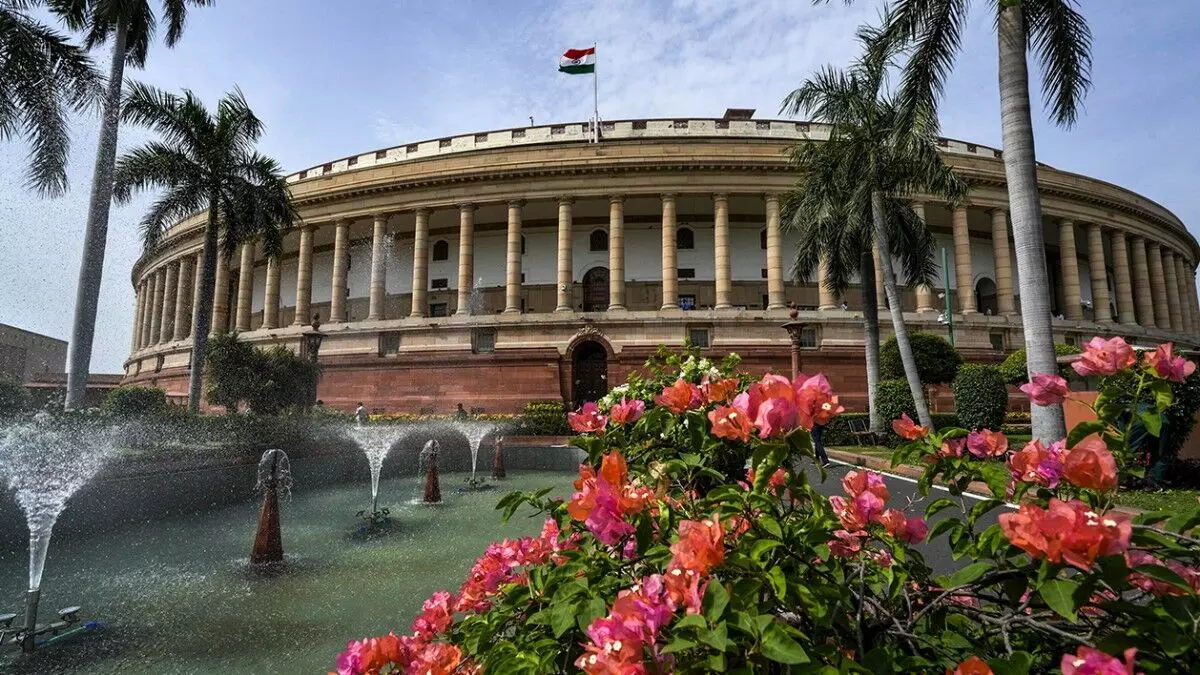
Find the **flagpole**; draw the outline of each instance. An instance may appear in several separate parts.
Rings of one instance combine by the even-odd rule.
[[[595,53],[597,43],[593,43],[593,55],[596,62],[593,68],[593,75],[594,111],[593,142],[598,143],[600,136],[599,132],[600,128],[600,121],[598,111],[598,58]]]

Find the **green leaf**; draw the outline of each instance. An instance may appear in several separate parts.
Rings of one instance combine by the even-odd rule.
[[[698,644],[694,641],[683,637],[675,637],[662,649],[662,653],[668,654],[687,650],[693,648]]]
[[[699,636],[700,641],[710,646],[719,651],[723,651],[728,648],[729,642],[727,632],[727,627],[725,622],[720,622],[710,630],[702,631]]]
[[[762,635],[762,653],[769,659],[776,662],[786,664],[804,664],[810,661],[809,657],[801,645],[797,642],[775,621],[766,626]]]
[[[988,665],[992,668],[994,675],[1027,675],[1032,667],[1034,659],[1032,655],[1027,652],[1018,651],[1011,654],[1007,659],[995,659],[988,661]]]
[[[943,497],[936,500],[929,505],[925,512],[925,516],[926,520],[930,520],[935,515],[943,510],[957,506],[958,506],[958,503],[948,498]]]
[[[1133,571],[1154,580],[1172,585],[1189,593],[1191,592],[1191,587],[1181,576],[1172,570],[1164,566],[1150,564],[1136,566]]]
[[[955,588],[975,581],[994,568],[994,563],[989,561],[978,561],[965,566],[948,576],[942,577],[937,580],[939,585],[946,589]]]
[[[556,638],[560,637],[570,629],[575,622],[576,618],[576,606],[573,602],[561,601],[553,605],[550,615],[550,625],[554,635]]]
[[[1000,499],[1005,499],[1007,494],[1007,488],[1011,475],[1008,469],[1004,464],[997,462],[985,464],[979,469],[993,496]]]
[[[1079,588],[1079,584],[1073,581],[1064,579],[1051,579],[1043,584],[1039,590],[1040,595],[1050,608],[1057,613],[1070,621],[1076,621],[1078,605],[1074,598],[1075,591]]]
[[[1161,413],[1171,406],[1173,399],[1173,393],[1170,383],[1164,380],[1156,379],[1146,386],[1146,390],[1154,394],[1155,400],[1155,406],[1157,411]]]
[[[702,607],[704,615],[710,622],[715,622],[720,619],[729,601],[729,594],[724,585],[714,580],[708,586],[702,602]]]
[[[676,631],[688,628],[707,629],[708,625],[706,620],[703,616],[696,614],[690,614],[677,621],[674,627]]]
[[[1140,414],[1140,418],[1146,430],[1151,436],[1157,437],[1161,434],[1162,421],[1162,417],[1159,413],[1151,411],[1147,411]]]
[[[607,614],[607,606],[603,598],[599,597],[592,597],[588,602],[576,616],[576,621],[577,625],[581,631],[585,631],[595,619],[599,618]]]
[[[787,585],[785,577],[781,567],[775,566],[767,569],[767,577],[776,596],[781,602],[785,600],[786,596]]]
[[[781,545],[782,541],[770,539],[761,539],[754,542],[751,547],[749,553],[749,557],[756,561],[760,561],[763,555],[769,551]]]
[[[941,534],[953,530],[961,529],[964,525],[960,520],[953,518],[946,518],[935,523],[929,532],[927,540],[932,540]]]
[[[1092,434],[1102,432],[1105,428],[1105,423],[1098,420],[1090,420],[1078,423],[1069,433],[1067,437],[1067,447],[1072,448],[1080,441]]]
[[[775,518],[768,516],[763,516],[757,519],[756,524],[770,534],[778,538],[782,538],[782,531],[778,522]]]
[[[973,527],[979,518],[996,508],[1002,506],[1006,503],[1004,500],[996,499],[979,501],[970,511],[968,518],[968,523]]]

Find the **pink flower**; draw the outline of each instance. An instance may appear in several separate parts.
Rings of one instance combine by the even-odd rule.
[[[601,414],[595,402],[586,402],[578,411],[567,413],[569,426],[578,433],[595,433],[602,432],[607,422],[607,417]]]
[[[1055,563],[1064,562],[1086,571],[1090,569],[1096,557],[1123,554],[1129,547],[1132,528],[1129,516],[1114,512],[1102,514],[1096,512],[1087,504],[1078,500],[1067,502],[1052,497],[1046,510],[1029,503],[1021,504],[1017,512],[1004,513],[999,516],[999,522],[1006,537],[1012,544],[1025,551],[1035,559],[1046,559]]]
[[[890,552],[886,549],[880,549],[873,557],[875,563],[884,569],[891,567],[894,561]]]
[[[921,516],[907,519],[903,536],[899,537],[901,540],[911,544],[920,543],[925,540],[928,533],[928,526],[925,520]]]
[[[1136,363],[1136,357],[1132,348],[1120,337],[1115,337],[1109,340],[1105,340],[1099,337],[1095,337],[1086,344],[1084,351],[1079,360],[1075,361],[1072,366],[1076,372],[1083,376],[1107,376],[1129,367]]]
[[[862,549],[862,541],[867,535],[866,531],[861,531],[850,532],[846,530],[838,530],[833,533],[835,539],[829,541],[827,544],[832,554],[837,557],[848,558],[857,556]]]
[[[415,637],[428,641],[445,631],[452,623],[454,599],[449,592],[440,591],[424,602],[422,613],[416,617],[411,627]]]
[[[728,440],[739,440],[743,442],[748,442],[753,430],[753,422],[751,418],[734,408],[726,406],[719,406],[707,414],[712,426],[712,435]]]
[[[1063,675],[1134,675],[1134,659],[1136,652],[1136,648],[1129,648],[1123,653],[1124,661],[1093,648],[1085,646],[1080,646],[1075,654],[1063,654],[1060,665]]]
[[[746,391],[734,397],[733,406],[738,412],[753,420],[757,417],[757,412],[759,407],[765,399],[763,395],[762,386],[758,383],[754,383],[748,387]]]
[[[984,459],[1002,456],[1007,451],[1008,445],[1007,437],[1001,432],[983,429],[970,432],[967,438],[967,447],[971,454]]]
[[[1065,441],[1058,441],[1048,448],[1038,440],[1033,440],[1020,450],[1011,455],[1007,461],[1013,480],[1038,484],[1053,489],[1059,484],[1063,471],[1063,458]]]
[[[844,407],[840,405],[838,396],[834,394],[824,374],[819,374],[805,380],[795,388],[795,395],[800,425],[811,431],[817,425],[823,426],[828,424],[834,416],[844,411]]]
[[[1182,382],[1196,370],[1196,364],[1182,357],[1173,355],[1173,343],[1168,342],[1158,346],[1155,352],[1148,355],[1146,361],[1148,366],[1154,374],[1161,378],[1175,382]]]
[[[906,518],[902,512],[896,509],[888,509],[879,517],[879,521],[891,536],[902,542],[910,544],[919,543],[924,540],[928,532],[928,527],[923,518],[919,517]]]
[[[982,660],[977,656],[972,656],[961,663],[952,671],[946,670],[947,675],[993,675],[992,669]]]
[[[797,427],[797,411],[791,400],[783,397],[768,398],[759,406],[754,422],[759,431],[759,437],[766,438],[785,436]]]
[[[632,424],[641,418],[645,411],[645,402],[637,399],[627,402],[623,397],[621,402],[612,406],[609,412],[610,418],[613,424],[617,425]]]
[[[1175,560],[1164,562],[1146,551],[1134,550],[1126,552],[1126,563],[1131,568],[1146,565],[1164,566],[1172,570],[1188,583],[1193,592],[1200,593],[1200,570],[1186,566]],[[1177,586],[1156,580],[1137,572],[1131,572],[1128,579],[1130,583],[1145,592],[1160,597],[1166,595],[1184,595],[1185,591]]]
[[[690,409],[698,407],[703,401],[703,395],[697,386],[687,382],[680,378],[672,385],[665,388],[654,400],[656,404],[667,408],[676,414],[681,414]]]
[[[952,458],[962,457],[967,440],[965,436],[958,437],[944,440],[939,448],[933,456],[934,459],[942,457],[954,457]]]
[[[1067,453],[1064,463],[1063,477],[1077,487],[1105,492],[1115,489],[1118,483],[1117,466],[1114,458],[1102,440],[1093,437],[1082,441]]]
[[[906,413],[902,413],[901,418],[892,422],[893,431],[903,438],[910,440],[917,440],[928,435],[929,431],[929,427],[917,425]]]
[[[1029,382],[1020,386],[1020,390],[1026,393],[1034,404],[1041,406],[1048,406],[1061,404],[1066,396],[1070,392],[1065,379],[1060,376],[1053,374],[1038,373],[1033,375]]]
[[[707,586],[707,582],[702,575],[694,570],[686,569],[676,564],[669,567],[665,579],[665,583],[673,602],[679,606],[684,607],[687,614],[700,614],[702,607],[702,598]]]

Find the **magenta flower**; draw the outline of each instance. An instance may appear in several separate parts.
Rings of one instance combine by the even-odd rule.
[[[1035,373],[1028,382],[1020,386],[1020,390],[1026,393],[1034,404],[1041,406],[1059,405],[1070,391],[1064,378],[1055,374]]]
[[[1008,447],[1007,437],[1001,432],[983,429],[970,432],[967,438],[967,448],[971,454],[984,459],[998,457],[1004,455]]]
[[[578,433],[595,433],[602,432],[607,423],[607,417],[600,412],[596,402],[586,402],[577,412],[571,412],[567,414],[569,426]]]
[[[1060,665],[1063,675],[1134,675],[1134,657],[1137,650],[1133,648],[1126,649],[1123,655],[1123,661],[1091,647],[1080,646],[1075,654],[1063,654]]]
[[[609,417],[613,424],[617,425],[632,424],[642,417],[645,411],[645,402],[637,399],[627,402],[623,397],[621,402],[612,406],[609,412]]]
[[[1079,360],[1075,361],[1072,366],[1076,372],[1083,376],[1107,376],[1129,367],[1135,363],[1136,357],[1131,346],[1127,344],[1123,338],[1115,337],[1109,340],[1105,340],[1099,337],[1095,337],[1086,344],[1084,351]]]
[[[1173,343],[1168,342],[1158,346],[1154,352],[1147,356],[1147,364],[1153,373],[1163,379],[1175,382],[1182,382],[1196,370],[1196,364],[1181,356],[1173,356]]]
[[[792,401],[785,398],[780,397],[767,399],[759,406],[755,420],[755,425],[758,429],[760,438],[767,438],[785,436],[796,428],[798,423],[798,416],[796,408]]]

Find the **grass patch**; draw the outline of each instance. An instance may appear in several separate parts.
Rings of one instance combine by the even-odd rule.
[[[1178,513],[1189,512],[1198,506],[1197,497],[1200,497],[1200,492],[1192,490],[1167,490],[1160,492],[1137,491],[1119,492],[1117,499],[1117,503],[1123,506],[1127,506],[1149,511],[1163,510]]]
[[[830,446],[828,449],[886,459],[891,460],[893,449],[883,446]]]

